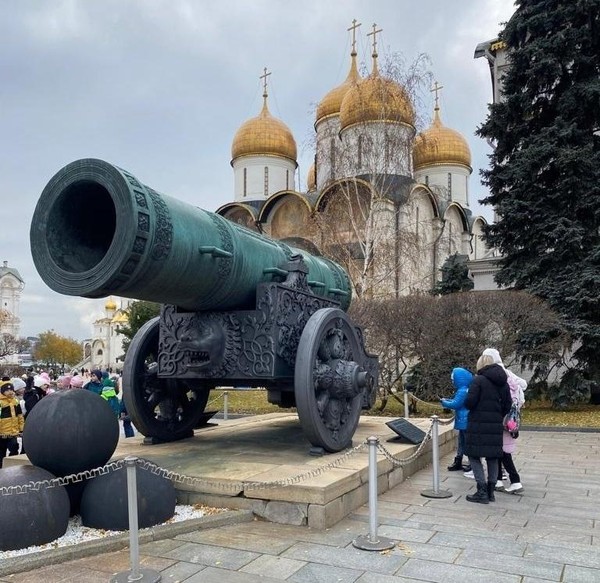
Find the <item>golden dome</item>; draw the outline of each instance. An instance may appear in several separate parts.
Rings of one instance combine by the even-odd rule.
[[[371,75],[353,86],[346,94],[341,104],[340,115],[341,129],[360,123],[381,121],[403,123],[413,125],[415,118],[414,110],[409,97],[404,89],[395,81],[380,76],[375,63]]]
[[[105,310],[110,311],[114,311],[117,309],[117,305],[115,301],[114,301],[112,297],[110,297],[107,301],[105,305]]]
[[[342,84],[329,91],[322,99],[317,106],[315,125],[323,119],[332,115],[336,115],[340,113],[341,105],[344,98],[349,90],[361,80],[356,63],[356,51],[351,52],[351,66],[346,79]]]
[[[280,120],[270,114],[267,104],[267,96],[266,91],[263,95],[264,101],[262,110],[259,115],[243,123],[236,133],[231,148],[232,161],[242,156],[257,155],[266,155],[286,157],[296,163],[297,153],[297,146],[290,129]]]
[[[413,152],[413,163],[415,171],[429,165],[452,164],[457,164],[465,166],[471,169],[471,153],[467,142],[463,136],[457,131],[444,126],[441,121],[439,113],[439,107],[435,107],[433,124],[429,128],[416,137]]]
[[[112,318],[111,323],[118,324],[128,324],[129,320],[126,312],[121,310],[120,311],[116,313],[114,317]]]
[[[307,176],[307,187],[309,191],[316,189],[316,170],[315,163],[313,163],[310,167]]]

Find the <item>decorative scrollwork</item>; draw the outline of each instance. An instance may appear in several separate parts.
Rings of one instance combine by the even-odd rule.
[[[168,207],[160,195],[150,188],[146,187],[153,204],[157,220],[154,242],[152,250],[152,258],[155,260],[164,260],[168,255],[171,248],[173,237],[173,228],[170,213]]]

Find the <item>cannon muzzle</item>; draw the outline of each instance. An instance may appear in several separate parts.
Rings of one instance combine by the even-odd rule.
[[[295,255],[301,254],[308,269],[308,282],[314,294],[339,301],[343,310],[348,308],[351,298],[351,286],[346,272],[334,262],[267,238],[212,213],[157,192],[143,184],[127,171],[99,159],[82,159],[65,166],[47,184],[36,206],[30,232],[32,256],[39,274],[50,288],[62,294],[95,298],[114,295],[175,305],[189,311],[253,308],[258,283],[282,280],[286,272],[282,267]]]

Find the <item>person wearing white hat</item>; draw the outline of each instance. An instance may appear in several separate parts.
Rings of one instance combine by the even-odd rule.
[[[503,432],[503,454],[499,464],[499,470],[495,490],[502,491],[513,494],[518,494],[522,493],[523,489],[520,476],[516,468],[512,455],[516,450],[518,431],[510,431],[505,428]],[[519,411],[525,401],[524,391],[527,389],[527,382],[504,366],[502,359],[498,350],[494,348],[486,348],[482,354],[491,356],[495,363],[503,367],[507,375],[507,383],[509,387],[512,401]],[[502,477],[502,465],[506,470],[511,484],[505,487]]]

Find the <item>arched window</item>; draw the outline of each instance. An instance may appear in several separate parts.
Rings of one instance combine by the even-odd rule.
[[[335,164],[336,160],[335,153],[335,140],[333,137],[330,142],[330,166],[332,175],[332,179],[335,172]]]
[[[358,154],[357,152],[358,164],[359,168],[363,167],[362,166],[363,148],[363,142],[364,140],[362,135],[359,135],[358,138]]]

